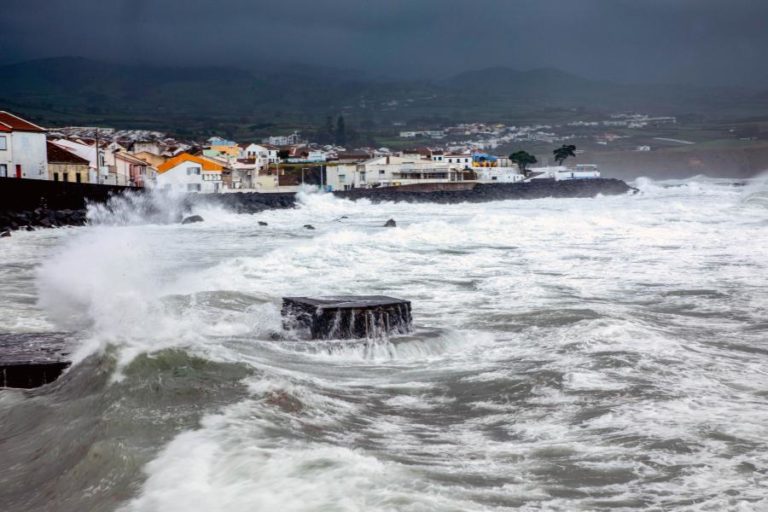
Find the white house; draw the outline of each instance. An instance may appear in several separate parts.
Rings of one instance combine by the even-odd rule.
[[[372,158],[359,163],[342,164],[328,167],[326,183],[334,190],[344,190],[354,188],[367,188],[383,186],[394,186],[414,184],[456,182],[461,181],[463,177],[460,169],[455,166],[450,166],[445,163],[421,158],[417,155],[405,156],[384,156]]]
[[[57,145],[88,161],[89,163],[89,183],[118,185],[116,173],[110,173],[110,169],[106,161],[106,154],[104,148],[99,148],[98,155],[97,154],[96,146],[74,141],[67,139],[59,139],[52,141]]]
[[[10,177],[48,180],[47,157],[47,150],[45,129],[8,112],[0,111],[0,177]]]
[[[553,179],[557,181],[581,179],[591,179],[600,178],[601,175],[596,165],[592,164],[579,164],[572,168],[561,166],[554,166],[533,168],[529,169],[532,174],[532,179]]]
[[[456,169],[462,169],[471,167],[473,159],[471,154],[455,153],[448,153],[444,154],[441,152],[435,152],[432,156],[432,160],[436,162],[440,162],[444,164],[448,164],[449,167]]]
[[[276,164],[279,160],[277,147],[252,143],[242,151],[242,157],[253,161],[257,171],[264,169],[270,164]]]
[[[222,173],[225,167],[207,158],[195,156],[187,153],[183,153],[158,166],[157,170],[156,185],[160,189],[191,193],[217,193],[222,191]]]
[[[526,180],[525,176],[519,172],[518,167],[478,167],[473,169],[477,176],[477,181],[491,183],[512,183]]]
[[[290,135],[284,136],[271,136],[263,140],[265,143],[276,146],[284,146],[296,144],[300,143],[300,137],[299,132],[294,132]]]
[[[132,146],[131,149],[133,153],[137,153],[146,152],[155,155],[161,155],[166,148],[158,141],[152,140],[143,140],[141,141],[135,141]]]

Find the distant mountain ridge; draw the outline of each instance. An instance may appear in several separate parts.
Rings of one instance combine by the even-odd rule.
[[[306,65],[267,67],[255,70],[213,66],[179,67],[108,63],[77,57],[58,57],[0,66],[0,107],[15,109],[42,122],[74,124],[92,122],[110,123],[114,126],[168,129],[172,127],[197,132],[217,123],[242,126],[261,126],[276,122],[288,125],[316,124],[327,116],[343,113],[351,118],[374,125],[414,119],[453,121],[492,121],[534,114],[542,109],[643,110],[670,113],[706,110],[714,101],[738,103],[748,96],[740,91],[721,94],[710,88],[672,85],[664,86],[626,85],[593,80],[555,69],[542,68],[525,71],[499,67],[463,72],[444,80],[378,80],[354,71]]]

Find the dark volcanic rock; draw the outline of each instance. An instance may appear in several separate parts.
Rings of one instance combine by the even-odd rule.
[[[65,337],[59,333],[8,334],[0,333],[0,387],[31,388],[42,386],[56,380],[70,364],[67,358]]]
[[[310,224],[307,224],[303,226],[306,229],[311,230],[315,230],[315,228],[314,226]]]
[[[184,224],[203,222],[205,220],[199,215],[193,215],[183,219],[181,223]]]
[[[127,190],[137,194],[145,193],[140,189],[128,189],[124,187],[107,187],[99,185],[80,186],[37,180],[21,180],[2,178],[0,190],[0,232],[28,228],[70,226],[80,226],[86,224],[87,218],[84,206],[86,202],[103,203],[113,194],[119,194]],[[521,199],[562,198],[590,198],[599,195],[616,195],[625,194],[634,190],[621,180],[600,178],[599,179],[558,181],[548,180],[535,180],[523,183],[487,184],[478,184],[470,188],[451,190],[414,191],[391,187],[333,192],[335,196],[353,200],[367,199],[374,203],[387,202],[429,202],[445,204]],[[191,194],[184,199],[184,210],[190,212],[198,205],[215,205],[240,213],[258,213],[266,210],[292,208],[296,206],[296,196],[292,193],[244,193],[233,194]],[[197,215],[185,218],[179,214],[178,222],[187,223],[204,221]],[[310,225],[306,225],[305,229],[315,229]]]
[[[458,190],[441,190],[422,192],[405,190],[392,187],[368,189],[357,189],[333,192],[335,196],[353,200],[367,199],[374,203],[387,202],[430,202],[444,204],[450,204],[466,202],[482,202],[517,199],[563,198],[591,198],[600,195],[619,195],[628,193],[633,189],[623,181],[616,179],[600,178],[596,179],[553,181],[555,180],[537,180],[521,183],[508,183],[478,184],[471,188]],[[204,203],[220,205],[241,213],[256,213],[269,209],[291,208],[296,206],[295,195],[282,193],[246,193],[233,194],[197,194],[190,199],[190,207],[195,204]]]
[[[4,231],[0,232],[0,238],[10,237],[11,235],[10,231]]]
[[[410,332],[412,319],[410,301],[384,296],[336,296],[315,298],[303,297],[284,297],[281,313],[284,319],[284,328],[295,330],[311,339],[342,339],[379,338],[394,334],[404,334]]]
[[[258,225],[262,226],[266,226],[269,224],[266,222],[262,221],[258,221]]]
[[[365,198],[375,203],[382,202],[432,202],[444,204],[467,202],[481,202],[516,199],[567,198],[589,198],[601,195],[618,195],[627,193],[632,189],[625,182],[615,179],[599,179],[555,181],[553,180],[534,180],[522,183],[507,183],[477,184],[472,189],[422,192],[399,190],[395,187],[372,189],[356,189],[335,193],[335,195],[353,200]]]
[[[396,227],[397,225],[395,220],[393,219],[389,219],[384,225],[383,227]]]

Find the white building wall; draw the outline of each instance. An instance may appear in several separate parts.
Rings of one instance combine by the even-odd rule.
[[[0,150],[0,177],[15,177],[15,167],[13,164],[13,148],[12,133],[0,133],[0,138],[4,138],[4,149]]]
[[[17,166],[21,166],[21,178],[30,179],[48,179],[46,138],[44,133],[14,131],[14,132],[0,134],[6,138],[5,150],[0,150],[0,165],[4,166],[0,173],[5,173],[5,177],[17,177],[16,170]]]
[[[22,132],[13,132],[13,149],[15,165],[21,165],[22,169],[22,178],[33,179],[48,179],[47,162],[47,158],[46,137],[44,133]]]
[[[591,165],[574,168],[570,168],[563,166],[556,166],[533,168],[528,170],[538,174],[532,179],[553,179],[557,181],[576,179],[592,179],[600,177],[600,172],[596,167]]]
[[[488,167],[486,168],[478,167],[472,169],[477,173],[478,181],[483,182],[512,183],[525,180],[525,178],[519,171],[517,167]]]
[[[222,179],[220,171],[203,171],[201,165],[194,162],[183,162],[163,173],[158,173],[156,180],[156,186],[161,189],[170,190],[177,192],[200,193],[217,193],[221,191],[222,187]]]
[[[585,170],[567,169],[565,170],[557,171],[554,177],[556,181],[568,180],[581,179],[594,179],[600,177],[600,172],[596,170]]]
[[[357,168],[357,164],[339,164],[341,165],[327,166],[324,176],[325,180],[324,184],[334,190],[344,190],[351,187],[355,182],[355,177]]]

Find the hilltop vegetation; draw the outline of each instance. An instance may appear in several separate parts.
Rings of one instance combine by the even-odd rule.
[[[747,90],[681,86],[639,86],[596,81],[551,69],[519,71],[502,67],[462,73],[446,80],[420,81],[374,79],[352,71],[303,66],[249,70],[220,67],[179,68],[116,64],[68,57],[39,60],[0,66],[0,104],[47,125],[76,124],[101,124],[110,126],[155,129],[183,136],[205,136],[216,133],[235,138],[255,137],[284,129],[316,130],[329,115],[343,114],[353,129],[385,139],[394,135],[393,121],[400,126],[427,126],[465,121],[521,123],[528,122],[558,122],[586,112],[609,112],[619,110],[638,110],[669,114],[717,117],[768,116],[768,98]]]

